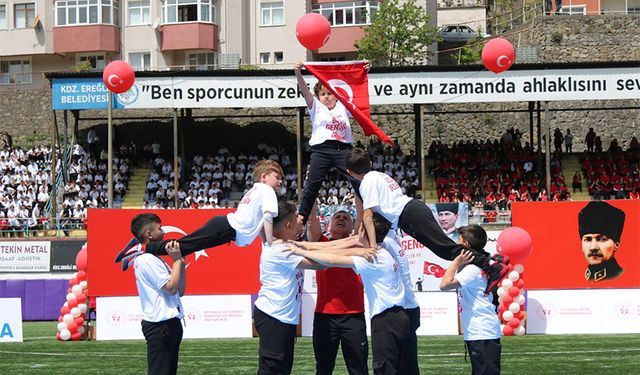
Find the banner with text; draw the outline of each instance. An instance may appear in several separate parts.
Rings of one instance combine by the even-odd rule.
[[[535,202],[514,202],[512,209],[512,225],[522,227],[531,235],[533,242],[533,250],[524,264],[526,275],[526,288],[530,290],[535,289],[626,288],[640,288],[640,200],[612,200],[611,201]]]
[[[181,298],[185,316],[183,324],[184,331],[183,338],[231,338],[252,337],[252,328],[251,295],[204,295],[202,296],[186,296]],[[97,340],[145,339],[140,326],[143,316],[139,297],[97,297],[96,304]]]
[[[369,73],[370,105],[420,103],[424,104],[445,103],[583,100],[640,99],[640,67],[624,68],[587,68],[535,70],[509,70],[499,75],[486,71]],[[138,78],[130,90],[122,94],[115,95],[114,108],[172,108],[241,107],[255,108],[266,107],[302,107],[306,105],[292,72],[290,76],[285,75],[253,76],[146,77]],[[108,93],[100,78],[72,79],[53,79],[52,90],[53,109],[106,109]],[[311,88],[317,81],[311,76],[304,76]]]
[[[113,262],[116,256],[132,237],[130,230],[131,219],[137,214],[151,211],[135,210],[101,209],[89,209],[88,214],[88,281],[93,296],[114,296],[137,295],[133,266],[123,273],[120,263]],[[247,247],[239,247],[233,242],[210,249],[203,249],[186,257],[187,269],[187,294],[256,294],[259,288],[259,260],[261,249],[261,241],[257,240]],[[165,240],[177,239],[197,229],[214,216],[225,215],[234,210],[224,209],[190,209],[186,210],[152,210],[161,218]],[[170,265],[170,258],[164,257]]]
[[[9,273],[14,272],[50,272],[51,242],[47,241],[2,241],[0,244],[0,273],[3,272]]]
[[[571,334],[640,333],[640,289],[625,289],[591,290],[532,290],[528,292],[527,305],[528,316],[527,321],[527,333],[534,334]]]
[[[63,240],[59,241],[52,241],[51,246],[51,272],[61,272],[72,273],[77,271],[76,264],[76,259],[77,255],[86,241],[84,240]]]

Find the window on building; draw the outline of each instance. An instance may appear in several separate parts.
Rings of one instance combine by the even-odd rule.
[[[330,22],[332,26],[342,26],[365,25],[371,24],[371,20],[379,10],[379,0],[370,0],[368,1],[345,2],[333,3],[322,3],[313,6],[313,11],[324,15]]]
[[[270,53],[268,52],[266,53],[260,53],[260,63],[263,64],[270,64]]]
[[[284,25],[284,2],[280,1],[281,2],[264,2],[260,4],[261,10],[261,26],[267,26]]]
[[[78,63],[90,62],[89,63],[92,69],[102,70],[104,69],[106,65],[105,60],[105,56],[103,55],[79,55],[78,58]]]
[[[119,25],[119,14],[118,10],[119,0],[60,0],[55,2],[56,12],[56,26],[76,25],[87,24],[97,24],[101,23]]]
[[[151,68],[151,52],[139,52],[137,53],[129,53],[129,62],[132,67],[136,70],[145,70]]]
[[[163,4],[163,19],[164,23],[189,22],[212,22],[215,18],[213,0],[166,0]]]
[[[14,4],[14,24],[15,28],[23,28],[32,27],[33,22],[35,17],[35,3],[25,3],[21,4]]]
[[[31,63],[30,59],[13,59],[9,60],[0,60],[0,85],[19,84],[28,84],[32,82],[31,72],[32,73]]]
[[[204,52],[200,53],[188,53],[188,64],[192,70],[214,70],[215,66],[214,53],[210,52]]]
[[[280,52],[274,52],[274,59],[276,64],[280,64],[284,62],[284,56],[282,51],[278,51]]]
[[[0,4],[0,30],[5,29],[7,29],[7,21],[6,4]]]
[[[339,57],[325,57],[320,59],[320,61],[325,62],[331,62],[346,61],[346,58],[341,56],[337,56]]]
[[[129,25],[143,25],[150,24],[150,0],[144,0],[140,1],[129,1],[128,4],[129,21]]]

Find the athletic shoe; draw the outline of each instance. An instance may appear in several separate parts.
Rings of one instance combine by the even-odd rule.
[[[509,258],[501,255],[497,255],[492,257],[486,270],[487,276],[488,276],[487,287],[485,290],[485,294],[491,293],[498,288],[500,281],[508,275],[509,271],[508,263],[510,262]]]
[[[135,238],[132,238],[122,250],[118,254],[115,260],[115,263],[122,262],[122,267],[123,271],[126,271],[135,258],[141,254],[145,252],[144,246]]]

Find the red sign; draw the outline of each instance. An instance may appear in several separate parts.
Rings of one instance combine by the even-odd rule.
[[[623,226],[618,245],[613,257],[624,271],[613,279],[604,277],[597,281],[589,281],[585,276],[588,264],[587,257],[583,251],[583,241],[579,229],[578,213],[587,206],[588,202],[514,202],[512,208],[512,225],[523,228],[528,231],[533,240],[533,249],[530,256],[524,263],[526,275],[526,289],[562,289],[585,288],[640,288],[640,200],[613,200],[606,203],[625,212]],[[605,215],[599,215],[596,222],[610,223],[616,221],[615,227],[620,228],[619,222]],[[606,228],[613,225],[594,224],[592,218],[590,226]],[[591,228],[589,232],[597,230]]]
[[[116,296],[137,295],[133,267],[123,272],[120,263],[113,262],[116,256],[132,237],[129,229],[131,220],[137,214],[150,211],[122,209],[90,209],[88,213],[88,283],[92,296]],[[232,243],[197,252],[186,257],[187,266],[186,275],[187,285],[186,294],[255,294],[259,289],[259,261],[261,250],[260,240],[246,247],[239,247]],[[225,215],[233,210],[218,209],[214,210],[187,209],[185,210],[153,210],[161,219],[166,239],[178,239],[198,228],[214,216]],[[170,258],[165,257],[166,261],[171,264]]]

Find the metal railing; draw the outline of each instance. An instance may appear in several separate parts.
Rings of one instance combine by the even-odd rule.
[[[18,239],[27,238],[32,238],[55,237],[59,238],[70,237],[77,237],[81,238],[86,237],[86,218],[50,218],[42,217],[40,218],[6,218],[0,219],[0,238],[5,239],[14,238]]]

